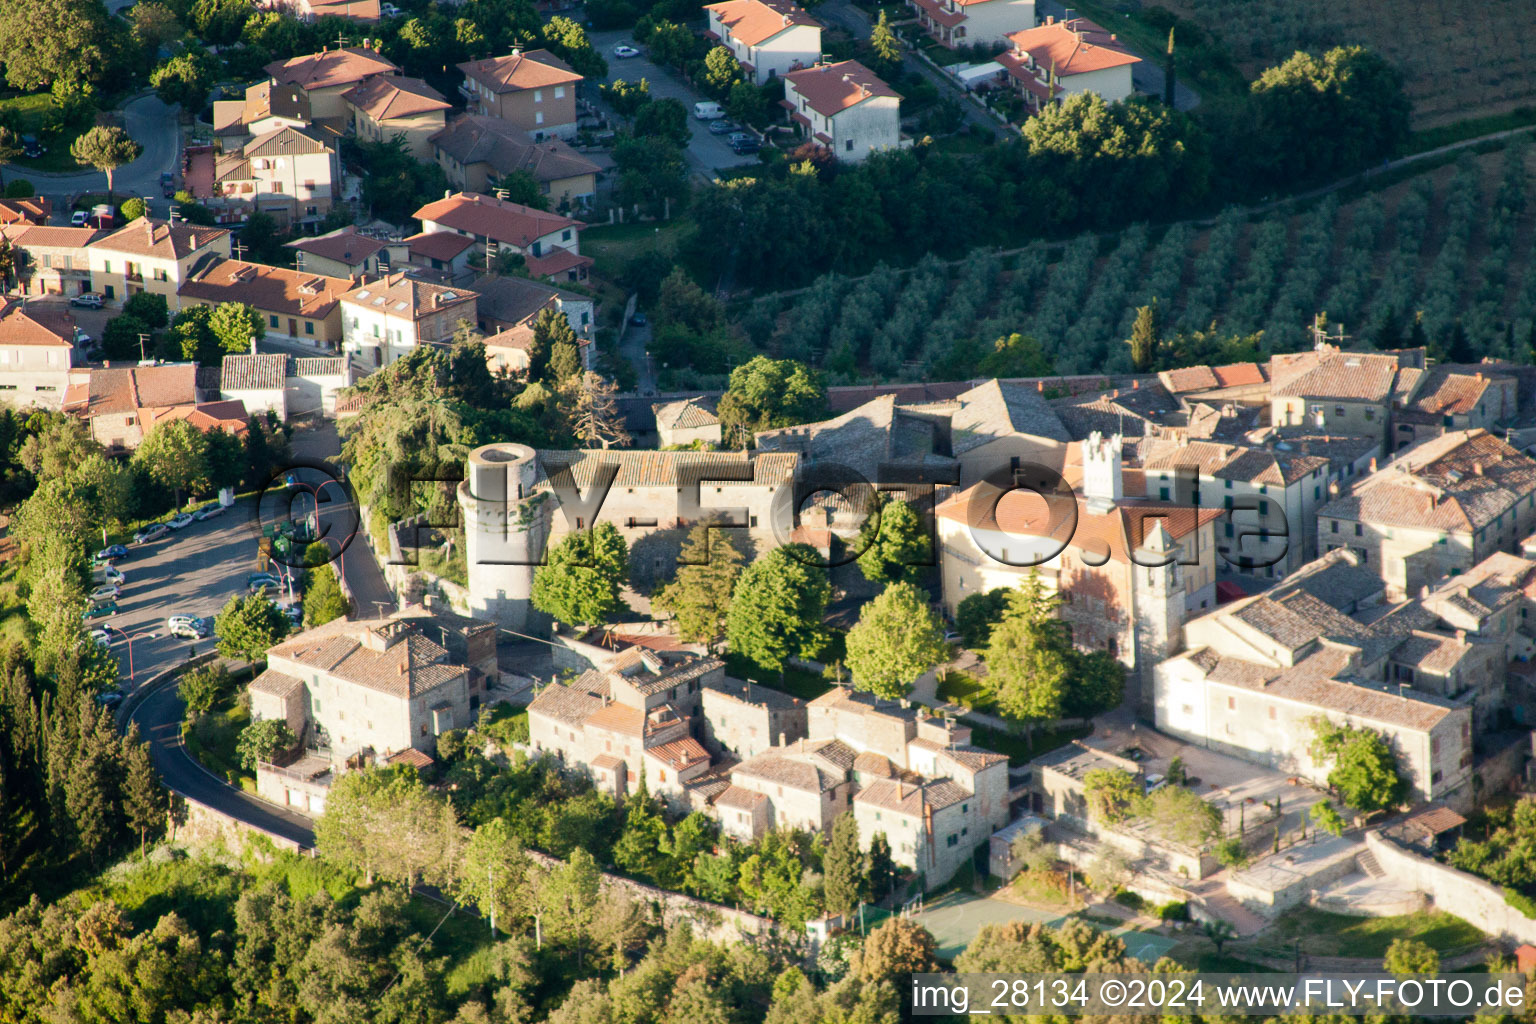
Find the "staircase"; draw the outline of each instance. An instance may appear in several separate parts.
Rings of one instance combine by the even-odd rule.
[[[1216,891],[1204,895],[1201,900],[1207,913],[1230,924],[1239,937],[1248,937],[1261,931],[1271,923],[1250,910],[1233,897],[1224,891]]]
[[[1358,855],[1356,862],[1357,867],[1365,874],[1372,879],[1379,879],[1385,877],[1385,872],[1372,851],[1368,849]]]

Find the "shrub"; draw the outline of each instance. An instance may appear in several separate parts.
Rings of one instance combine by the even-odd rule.
[[[1228,837],[1217,843],[1214,849],[1214,853],[1218,862],[1225,867],[1242,867],[1248,862],[1249,856],[1240,839],[1236,837]]]
[[[1527,918],[1536,919],[1536,901],[1512,888],[1505,887],[1502,891],[1506,903],[1519,911]]]
[[[1158,907],[1158,916],[1163,922],[1186,921],[1190,920],[1189,908],[1187,902],[1181,901],[1176,901]]]

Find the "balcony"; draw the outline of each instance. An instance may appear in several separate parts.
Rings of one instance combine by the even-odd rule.
[[[132,268],[125,270],[124,277],[127,282],[143,284],[143,275],[141,271]]]

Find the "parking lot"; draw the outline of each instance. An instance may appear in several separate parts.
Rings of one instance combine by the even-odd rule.
[[[635,45],[630,32],[623,30],[591,32],[590,39],[603,55],[609,66],[608,83],[620,79],[630,82],[646,79],[652,99],[673,98],[683,103],[689,112],[690,141],[685,152],[696,170],[711,178],[717,168],[759,163],[756,154],[738,155],[732,151],[726,141],[726,136],[711,136],[708,131],[708,123],[692,118],[693,104],[710,98],[694,90],[671,70],[651,61],[642,46]],[[641,50],[641,56],[622,59],[614,57],[613,48],[622,42]]]

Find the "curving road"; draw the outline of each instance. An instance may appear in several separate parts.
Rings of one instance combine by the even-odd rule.
[[[167,105],[151,92],[128,101],[123,107],[124,127],[128,134],[144,148],[138,159],[114,171],[114,192],[120,194],[136,194],[149,200],[155,213],[163,215],[169,204],[160,194],[160,175],[167,171],[177,173],[181,149],[179,108]],[[56,207],[68,208],[60,199],[86,191],[105,190],[105,174],[94,170],[69,173],[54,173],[35,171],[20,165],[5,165],[2,170],[5,180],[25,179],[32,182],[38,193],[54,199]]]
[[[177,685],[168,682],[147,695],[129,717],[149,743],[152,760],[166,786],[174,791],[232,817],[310,848],[315,844],[312,822],[304,817],[252,796],[222,781],[196,762],[182,745],[180,731],[185,709]]]

